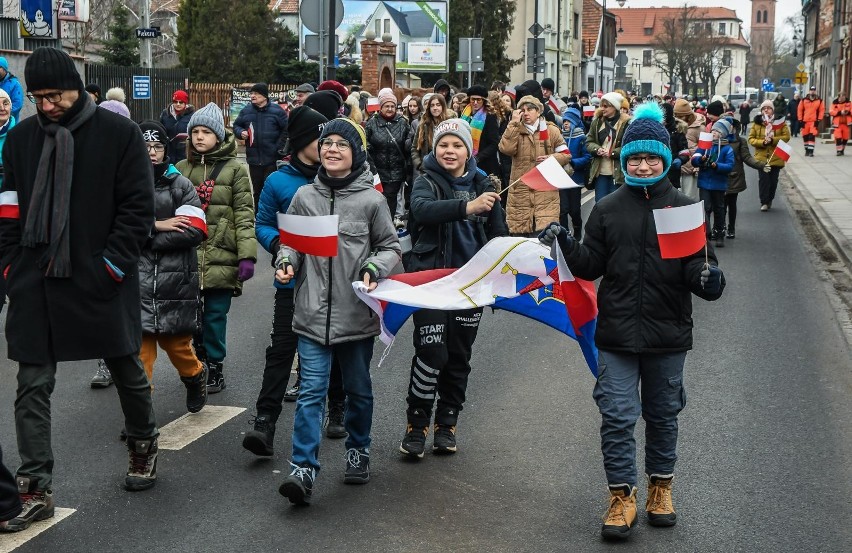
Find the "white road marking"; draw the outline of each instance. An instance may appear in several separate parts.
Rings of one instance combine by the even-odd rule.
[[[42,521],[32,523],[29,528],[20,532],[12,533],[0,533],[0,553],[8,553],[23,545],[27,542],[46,530],[55,525],[76,512],[76,509],[64,508],[55,508],[55,513],[52,518]]]
[[[198,413],[188,413],[175,420],[161,428],[157,447],[162,450],[180,450],[202,436],[210,432],[246,410],[245,408],[237,407],[207,405]]]
[[[590,201],[595,199],[594,198],[594,191],[593,190],[587,192],[582,195],[581,200],[581,205],[585,204]]]

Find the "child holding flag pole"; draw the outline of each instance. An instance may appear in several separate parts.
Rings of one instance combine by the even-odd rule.
[[[776,155],[776,150],[782,141],[786,146],[781,148],[782,152],[789,151],[790,132],[784,117],[774,118],[774,107],[771,101],[765,101],[761,106],[761,114],[756,117],[750,131],[748,142],[755,149],[754,156],[757,161],[766,163],[763,171],[759,173],[759,194],[762,212],[770,211],[776,192],[780,171],[786,164],[789,154]]]
[[[625,185],[595,204],[586,225],[584,242],[580,244],[559,223],[553,223],[539,236],[543,243],[560,248],[572,275],[587,280],[602,278],[598,293],[598,317],[595,343],[598,349],[598,377],[593,394],[602,416],[601,440],[609,497],[601,535],[609,539],[627,539],[637,519],[637,491],[636,446],[633,431],[640,414],[646,421],[645,471],[648,477],[646,516],[651,526],[673,526],[677,520],[671,497],[678,435],[678,415],[685,405],[683,369],[687,351],[692,348],[691,293],[710,302],[719,298],[726,284],[712,248],[706,241],[703,206],[674,188],[666,177],[672,158],[661,109],[654,102],[637,107],[634,120],[624,133],[620,154],[620,169],[625,173]]]

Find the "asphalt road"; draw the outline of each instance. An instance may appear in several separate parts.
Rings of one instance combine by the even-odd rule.
[[[276,490],[287,471],[293,404],[284,404],[272,460],[258,460],[240,446],[259,387],[270,323],[273,292],[268,256],[263,256],[243,296],[234,301],[230,319],[226,391],[211,397],[211,404],[247,408],[244,412],[180,450],[161,452],[157,487],[134,495],[121,490],[127,455],[117,438],[122,421],[114,388],[96,392],[87,387],[95,363],[63,363],[54,397],[55,495],[57,506],[77,511],[18,548],[20,552],[391,551],[528,552],[625,550],[598,538],[607,498],[598,437],[599,416],[591,395],[593,381],[575,343],[543,326],[506,312],[486,313],[475,348],[467,402],[458,429],[459,453],[451,458],[428,455],[419,463],[404,462],[396,451],[404,429],[405,392],[411,355],[410,326],[405,328],[380,369],[375,367],[383,347],[377,345],[373,373],[376,402],[371,459],[372,481],[363,487],[343,485],[343,441],[324,441],[313,506],[294,509]],[[759,213],[755,181],[741,197],[737,238],[718,253],[728,284],[724,297],[713,304],[695,298],[695,348],[686,359],[687,407],[683,413],[674,494],[679,523],[672,529],[649,528],[642,515],[628,547],[632,551],[709,552],[838,552],[850,550],[852,501],[852,361],[823,281],[784,200],[779,197],[770,213]],[[155,405],[161,426],[184,414],[183,386],[163,355],[155,372]],[[15,365],[3,359],[0,370],[0,440],[12,468],[17,464],[13,418]],[[638,426],[641,471],[643,424]],[[0,534],[0,551],[10,537]]]

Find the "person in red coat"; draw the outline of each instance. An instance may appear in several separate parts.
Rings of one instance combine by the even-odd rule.
[[[834,128],[834,135],[836,146],[836,155],[840,157],[844,155],[846,145],[850,137],[850,125],[852,125],[852,103],[845,92],[841,91],[833,102],[830,111]]]
[[[815,140],[818,133],[818,125],[825,113],[825,108],[823,100],[818,96],[815,86],[811,86],[808,95],[800,101],[798,108],[798,118],[802,126],[802,132],[805,148],[805,155],[812,158],[814,154]]]

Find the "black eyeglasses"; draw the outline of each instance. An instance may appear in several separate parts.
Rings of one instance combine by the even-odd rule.
[[[26,95],[30,102],[36,104],[42,104],[45,99],[52,104],[56,104],[62,100],[62,95],[65,91],[58,91],[56,92],[52,92],[45,94],[37,94],[27,93]]]
[[[320,140],[320,147],[325,150],[330,149],[334,144],[340,152],[347,151],[351,146],[350,142],[346,140],[335,141],[327,138]]]
[[[159,153],[160,152],[164,152],[165,150],[165,146],[161,144],[154,144],[150,145],[146,145],[148,151],[152,150]]]
[[[662,160],[662,156],[652,155],[646,156],[629,156],[627,159],[627,165],[634,167],[639,167],[644,160],[650,168],[659,165]]]

